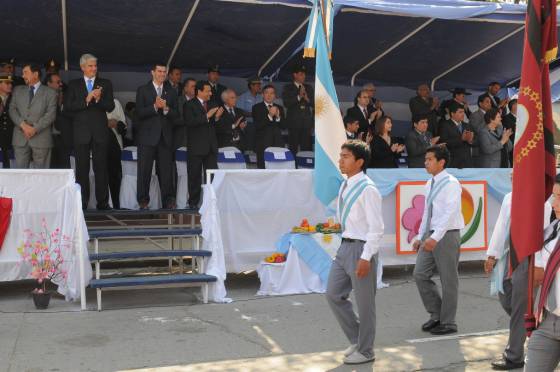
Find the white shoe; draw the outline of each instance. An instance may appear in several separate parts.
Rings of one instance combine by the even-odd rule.
[[[351,354],[343,359],[344,364],[361,364],[371,362],[375,360],[375,357],[365,357],[364,355],[357,351],[356,351]]]
[[[353,353],[357,350],[357,344],[352,344],[344,350],[343,353],[344,356],[347,357]]]

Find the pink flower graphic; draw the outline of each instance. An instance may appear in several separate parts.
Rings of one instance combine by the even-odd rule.
[[[402,217],[402,224],[405,229],[409,231],[407,241],[409,244],[415,236],[418,235],[421,222],[424,210],[425,199],[425,195],[415,195],[412,200],[412,207],[405,210]]]

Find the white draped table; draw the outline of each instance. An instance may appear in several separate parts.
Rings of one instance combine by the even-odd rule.
[[[25,239],[24,230],[28,229],[38,233],[42,231],[42,221],[45,220],[47,228],[51,232],[60,227],[62,235],[68,236],[71,242],[67,248],[62,251],[64,261],[62,269],[67,272],[68,276],[66,281],[59,280],[54,283],[58,285],[58,292],[65,296],[67,300],[81,299],[81,307],[85,310],[85,288],[92,276],[92,271],[87,251],[88,235],[81,204],[81,198],[79,186],[75,183],[74,170],[42,170],[0,169],[0,196],[14,199],[10,225],[0,252],[0,281],[9,281],[30,279],[31,266],[23,262],[17,248]]]

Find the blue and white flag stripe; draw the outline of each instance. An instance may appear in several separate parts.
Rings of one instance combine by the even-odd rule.
[[[316,43],[317,47],[315,87],[315,154],[314,187],[315,195],[324,205],[328,206],[336,199],[343,177],[338,167],[338,162],[341,146],[346,140],[346,136],[343,122],[339,107],[329,59],[329,52],[327,48],[323,25],[322,17],[318,17],[316,31]]]
[[[310,15],[308,23],[306,38],[304,45],[304,58],[306,57],[311,58],[315,57],[316,51],[316,39],[317,35],[316,31],[318,23],[318,21],[321,17],[320,12],[318,5],[318,0],[313,0],[313,6]]]

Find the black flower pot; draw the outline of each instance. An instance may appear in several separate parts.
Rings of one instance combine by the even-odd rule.
[[[32,292],[34,304],[35,304],[36,309],[47,309],[51,298],[51,293],[48,291],[44,293]]]

